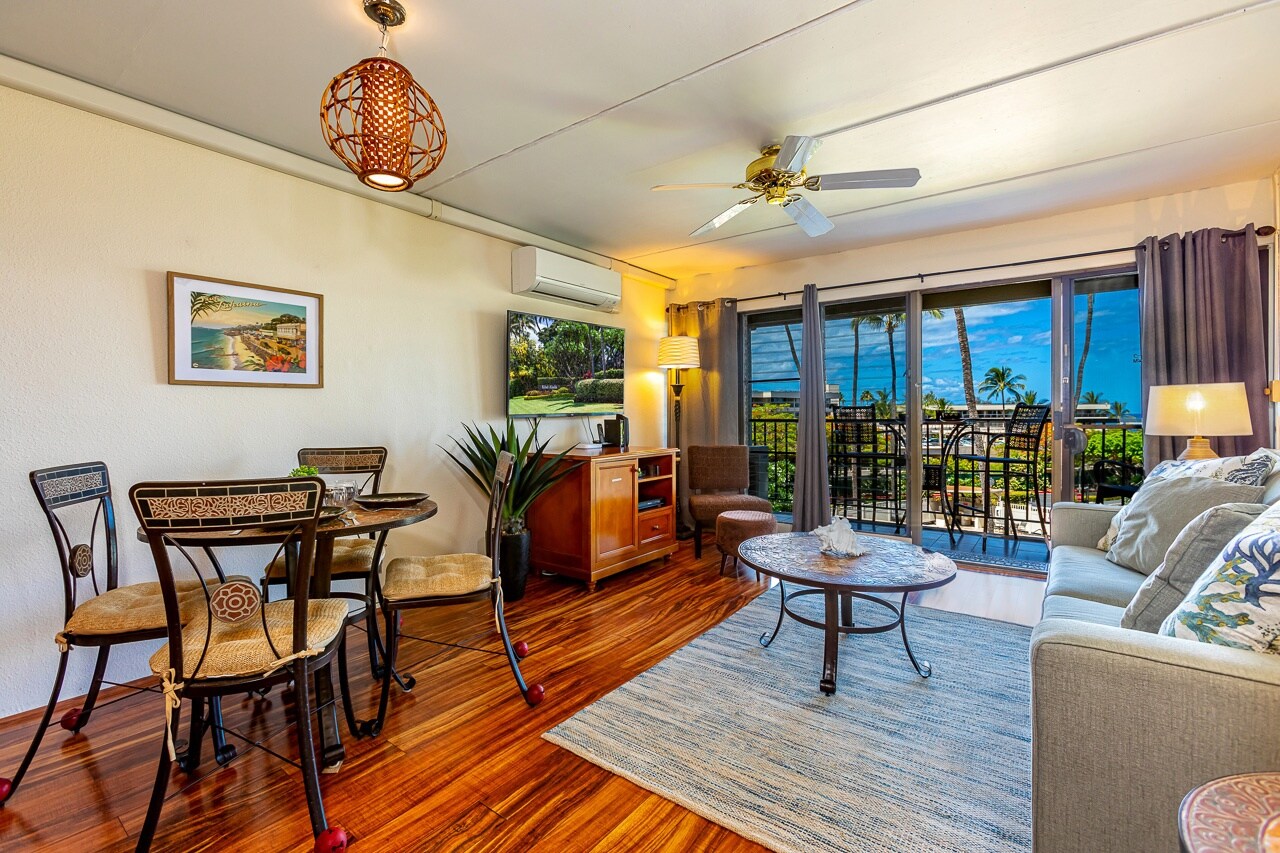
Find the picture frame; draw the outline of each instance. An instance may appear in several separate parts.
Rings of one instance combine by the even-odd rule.
[[[167,275],[168,351],[169,384],[256,387],[323,388],[323,298],[321,294],[169,271]]]

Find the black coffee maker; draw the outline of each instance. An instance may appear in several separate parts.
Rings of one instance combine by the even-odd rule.
[[[601,443],[606,446],[614,446],[626,450],[629,445],[629,425],[628,420],[624,415],[618,414],[611,420],[606,420],[599,427]]]

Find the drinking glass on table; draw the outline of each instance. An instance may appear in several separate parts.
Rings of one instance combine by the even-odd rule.
[[[342,480],[337,486],[342,492],[342,501],[337,505],[347,511],[342,513],[343,524],[356,524],[356,516],[351,514],[351,504],[356,502],[356,497],[360,492],[360,485],[353,480]]]
[[[342,517],[344,525],[354,522],[350,517],[350,509],[358,492],[358,485],[348,480],[334,484],[328,488],[326,494],[328,503],[343,509]]]

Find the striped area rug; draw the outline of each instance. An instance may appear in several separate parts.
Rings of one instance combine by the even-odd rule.
[[[771,648],[761,648],[757,638],[777,621],[778,592],[776,587],[706,634],[545,734],[546,739],[773,850],[803,853],[818,851],[977,853],[1030,850],[1029,628],[984,619],[910,606],[907,622],[915,653],[933,663],[933,678],[921,680],[912,669],[896,632],[842,638],[837,695],[820,694],[822,633],[787,619]],[[819,619],[819,595],[792,602],[794,607]],[[855,620],[883,621],[865,602],[855,609]]]

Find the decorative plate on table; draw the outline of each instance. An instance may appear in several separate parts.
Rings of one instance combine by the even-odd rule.
[[[319,519],[322,524],[339,518],[346,512],[345,508],[333,506],[322,506],[320,512]]]
[[[367,509],[401,508],[412,506],[430,497],[425,493],[383,493],[358,496],[354,502]]]

